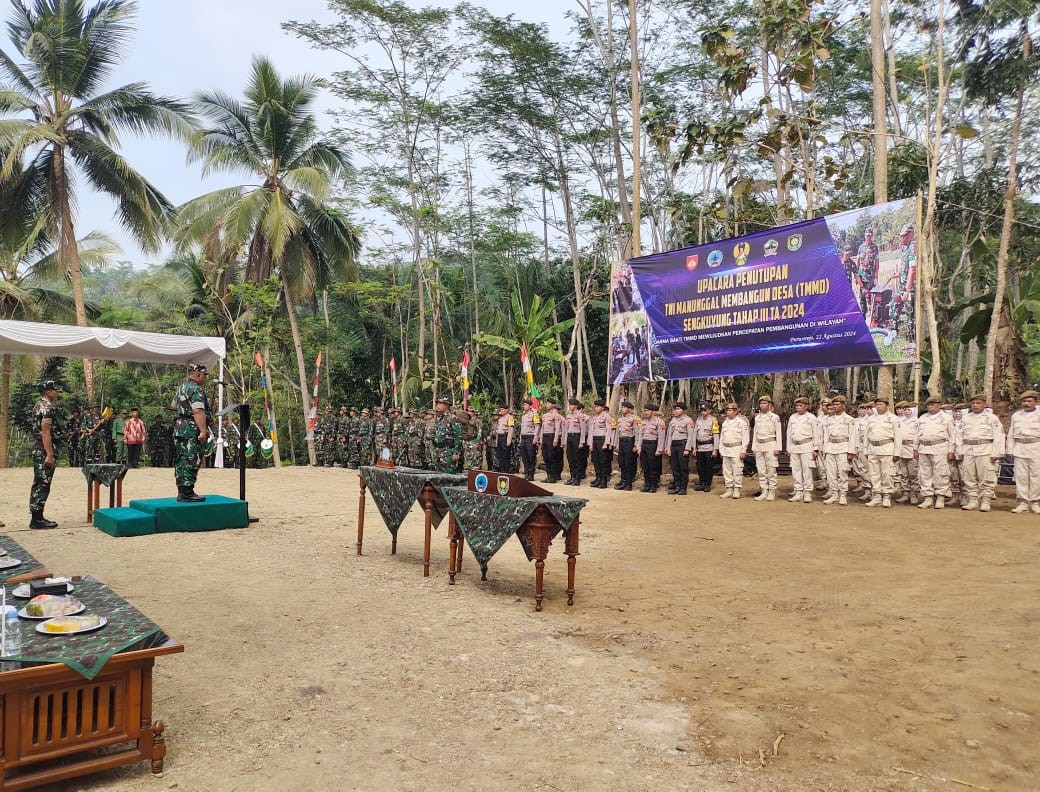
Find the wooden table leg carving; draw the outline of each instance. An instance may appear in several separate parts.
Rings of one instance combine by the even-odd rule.
[[[453,514],[449,513],[448,522],[448,534],[450,542],[449,567],[449,585],[455,585],[455,578],[457,570],[458,528]]]
[[[357,555],[362,556],[362,549],[364,528],[365,506],[365,496],[366,484],[363,478],[359,478],[360,486],[359,502],[358,521],[357,550]]]
[[[424,577],[429,577],[433,515],[434,499],[436,495],[434,488],[430,484],[425,484],[421,494],[424,502],[425,521],[424,530],[425,528],[423,563]]]
[[[535,585],[536,611],[541,611],[543,596],[544,566],[552,538],[559,530],[560,526],[544,506],[539,506],[517,532],[524,534],[535,562]]]
[[[565,542],[565,554],[567,555],[568,575],[568,585],[567,589],[568,601],[567,605],[572,606],[573,602],[575,587],[575,576],[576,556],[579,555],[579,525],[580,521],[576,518],[572,524],[567,534]]]
[[[165,729],[165,725],[162,720],[157,720],[152,727],[153,735],[153,743],[151,759],[151,763],[152,773],[157,775],[162,773],[167,750],[163,733]]]

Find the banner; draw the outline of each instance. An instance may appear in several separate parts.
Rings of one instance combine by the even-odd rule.
[[[700,378],[852,366],[916,362],[916,244],[917,199],[908,199],[802,222],[720,242],[642,257],[613,266],[608,377],[610,383]]]

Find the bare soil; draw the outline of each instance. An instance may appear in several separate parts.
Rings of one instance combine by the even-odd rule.
[[[566,567],[559,540],[547,562],[545,610],[533,610],[533,567],[513,541],[494,558],[485,584],[468,550],[457,586],[448,587],[446,529],[435,532],[431,577],[422,578],[422,517],[416,508],[402,526],[397,557],[370,497],[364,557],[355,555],[358,473],[347,470],[290,468],[249,472],[250,509],[261,521],[243,530],[112,539],[84,523],[85,483],[77,470],[59,469],[48,513],[62,528],[47,532],[25,530],[30,470],[0,470],[0,514],[6,532],[59,574],[95,574],[186,644],[186,653],[157,661],[154,715],[166,721],[169,752],[163,779],[152,778],[145,764],[80,780],[67,789],[114,790],[616,790],[1037,790],[1040,779],[1040,517],[1007,513],[1013,502],[1004,488],[992,514],[754,502],[752,479],[737,502],[697,492],[681,497],[555,486],[558,493],[586,496],[574,607],[565,605]],[[138,470],[127,476],[125,499],[173,494],[172,470]],[[237,496],[237,471],[203,471],[199,491]]]

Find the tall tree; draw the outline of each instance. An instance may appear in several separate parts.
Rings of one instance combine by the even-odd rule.
[[[80,257],[75,235],[76,181],[80,174],[96,190],[115,200],[119,222],[147,249],[157,249],[172,205],[118,153],[118,133],[188,135],[191,125],[187,106],[176,100],[152,94],[145,83],[135,82],[105,92],[103,85],[121,59],[133,30],[131,23],[137,4],[128,0],[101,0],[90,7],[81,0],[35,0],[31,7],[22,0],[13,0],[7,27],[11,50],[0,50],[0,74],[5,80],[0,92],[0,113],[16,116],[0,123],[0,143],[5,150],[1,177],[11,179],[25,159],[21,190],[45,190],[49,200],[43,220],[57,244],[59,263],[71,277],[77,324],[87,326]],[[88,398],[93,400],[93,375],[89,360],[84,367]]]
[[[356,277],[356,260],[360,245],[358,234],[344,213],[327,203],[333,185],[353,171],[346,153],[322,139],[312,109],[323,82],[310,76],[281,78],[268,58],[256,57],[243,102],[219,92],[198,95],[195,107],[207,121],[195,139],[192,157],[203,162],[204,172],[227,171],[253,174],[259,182],[217,190],[190,201],[179,209],[176,237],[183,246],[200,245],[219,229],[225,247],[247,249],[245,280],[259,284],[272,275],[279,279],[291,330],[299,380],[300,401],[305,413],[311,400],[296,306],[340,277]],[[308,452],[312,465],[315,461],[313,439],[309,439]]]

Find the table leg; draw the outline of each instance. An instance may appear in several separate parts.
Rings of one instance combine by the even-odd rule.
[[[573,600],[575,588],[575,576],[576,556],[579,555],[579,520],[575,519],[570,529],[567,534],[565,542],[565,554],[567,555],[568,573],[568,586],[567,590],[568,600],[568,606],[573,605]]]
[[[92,524],[92,483],[88,479],[87,484],[87,522]]]
[[[464,537],[459,531],[459,540],[457,548],[456,565],[456,572],[461,574],[462,570],[463,553],[466,542]]]
[[[536,611],[542,611],[544,569],[545,563],[544,559],[539,558],[535,560],[536,578]]]
[[[123,502],[122,492],[123,488],[123,479],[121,478],[116,481],[117,491],[117,506],[122,508]]]
[[[449,585],[454,585],[457,568],[458,530],[456,522],[453,514],[449,514],[448,521],[448,532],[450,543],[449,566]]]
[[[432,525],[433,519],[433,501],[432,497],[427,497],[425,507],[425,532],[424,545],[423,566],[424,570],[423,574],[424,578],[429,576],[429,571],[431,548]]]
[[[358,521],[357,550],[357,555],[362,556],[362,549],[364,528],[365,506],[365,496],[366,484],[363,478],[359,478],[360,486],[359,502]]]
[[[112,482],[114,483],[109,487],[109,508],[114,508],[115,504],[115,496],[116,482]]]

